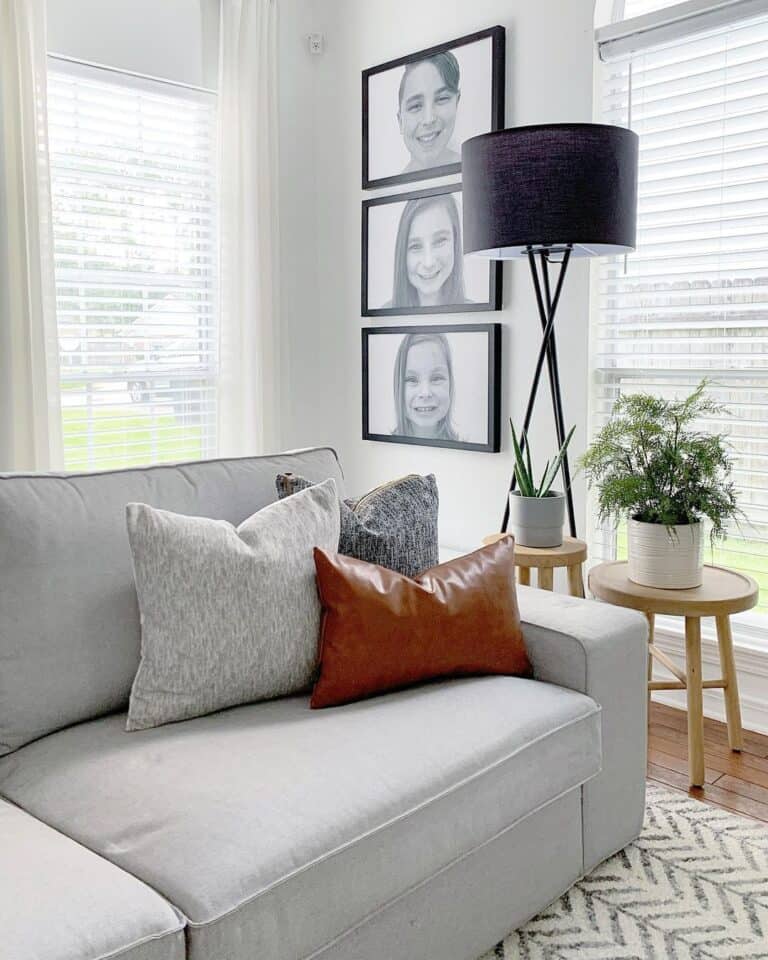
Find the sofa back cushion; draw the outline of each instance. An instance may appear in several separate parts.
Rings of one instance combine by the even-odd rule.
[[[140,622],[125,521],[126,504],[137,501],[178,513],[226,520],[236,525],[275,499],[275,474],[290,471],[318,481],[332,477],[343,495],[343,476],[334,450],[323,448],[276,455],[86,474],[36,475],[0,474],[0,756],[61,727],[125,708],[140,656]]]

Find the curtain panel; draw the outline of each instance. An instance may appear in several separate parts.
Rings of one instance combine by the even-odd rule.
[[[2,0],[0,8],[0,471],[52,470],[62,465],[61,415],[58,376],[58,344],[56,330],[53,251],[46,129],[46,53],[44,0]]]
[[[277,270],[278,231],[277,206],[277,5],[274,0],[221,0],[219,82],[220,312],[218,426],[219,454],[227,456],[247,455],[280,447],[278,388],[280,372],[280,348]]]

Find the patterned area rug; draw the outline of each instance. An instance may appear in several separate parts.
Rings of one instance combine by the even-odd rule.
[[[760,822],[742,818],[694,799],[648,784],[646,822],[639,840],[600,866],[519,931],[508,937],[481,960],[679,960],[752,960],[768,958],[768,827]]]

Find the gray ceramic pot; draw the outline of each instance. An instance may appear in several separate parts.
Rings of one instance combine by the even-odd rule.
[[[509,496],[510,511],[509,515],[508,532],[512,534],[519,545],[533,547],[559,547],[563,541],[563,529],[565,513],[565,498],[562,492],[552,491],[543,498],[521,496],[519,491],[512,491]]]

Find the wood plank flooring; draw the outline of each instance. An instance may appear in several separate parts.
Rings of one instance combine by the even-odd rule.
[[[688,788],[686,712],[652,702],[649,719],[648,778],[668,788],[682,791],[704,802],[764,821],[768,823],[768,737],[748,731],[744,731],[744,747],[740,754],[729,750],[725,724],[704,718],[705,784],[703,788]]]

